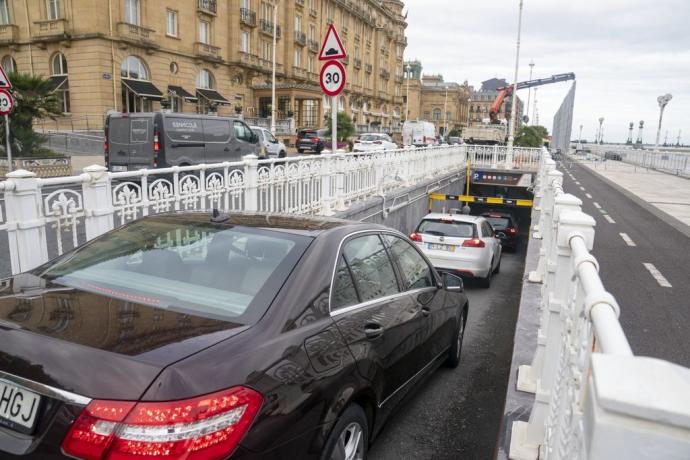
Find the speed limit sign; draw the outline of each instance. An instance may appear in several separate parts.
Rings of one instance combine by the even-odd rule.
[[[0,89],[0,115],[7,115],[11,113],[13,109],[14,103],[12,96],[8,91],[4,89]]]
[[[344,66],[339,61],[333,60],[329,60],[323,66],[320,73],[320,85],[324,93],[329,96],[336,96],[341,93],[345,86],[346,80],[346,75]]]

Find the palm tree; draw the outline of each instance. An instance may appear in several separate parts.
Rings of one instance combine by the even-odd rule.
[[[18,156],[42,156],[55,154],[51,151],[42,147],[47,138],[33,130],[33,120],[39,118],[54,118],[62,113],[55,94],[54,94],[51,80],[38,75],[34,75],[26,73],[10,73],[8,77],[12,83],[13,87],[11,91],[15,101],[14,109],[10,117],[10,140],[13,151]],[[0,138],[5,146],[5,135],[4,130],[0,130]]]

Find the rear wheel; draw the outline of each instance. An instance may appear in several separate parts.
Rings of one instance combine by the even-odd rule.
[[[502,258],[499,258],[499,261],[496,267],[493,271],[494,274],[498,274],[500,272],[501,262]]]
[[[283,158],[286,157],[286,152],[283,150],[282,149],[279,153],[279,158]]]
[[[489,288],[491,284],[491,280],[493,272],[493,259],[492,259],[487,275],[485,278],[480,279],[480,286],[484,288]]]
[[[447,360],[445,362],[445,366],[451,368],[455,368],[459,365],[460,361],[462,347],[462,343],[464,335],[465,321],[465,310],[463,309],[459,319],[459,324],[452,338],[451,346]]]
[[[298,148],[297,151],[300,155],[301,154],[305,151],[302,149]]]
[[[366,415],[364,411],[359,405],[353,404],[345,410],[336,423],[325,445],[324,450],[321,456],[321,460],[363,460],[367,458],[368,438],[368,423]]]

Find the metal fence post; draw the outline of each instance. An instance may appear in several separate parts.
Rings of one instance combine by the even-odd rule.
[[[84,204],[85,220],[85,232],[87,241],[100,235],[114,228],[113,215],[114,211],[112,202],[111,183],[110,177],[105,167],[100,165],[92,165],[83,169],[85,177],[82,187]]]
[[[335,210],[342,211],[346,209],[345,203],[346,187],[346,180],[345,176],[347,172],[345,153],[335,153],[333,157],[334,161],[335,183],[335,197],[334,195],[335,203]]]
[[[333,208],[334,200],[332,192],[332,185],[334,165],[334,154],[330,153],[321,153],[320,157],[321,165],[320,171],[321,181],[321,214],[325,216],[330,216],[334,214]]]
[[[244,168],[245,176],[244,211],[256,212],[258,209],[259,200],[258,193],[259,193],[258,186],[258,156],[251,154],[242,157],[245,165]]]
[[[5,200],[7,219],[7,233],[9,245],[12,273],[17,274],[34,268],[49,260],[48,256],[45,221],[41,211],[41,193],[35,173],[20,169],[6,174],[7,182],[5,186]]]

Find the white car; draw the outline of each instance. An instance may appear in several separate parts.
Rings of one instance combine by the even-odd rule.
[[[360,135],[359,138],[354,140],[353,147],[353,152],[367,152],[378,151],[393,150],[398,148],[397,144],[393,141],[389,135],[380,133],[366,133]]]
[[[459,214],[451,214],[431,213],[424,217],[418,226],[415,232],[410,235],[410,239],[415,242],[437,269],[473,278],[479,278],[482,286],[488,288],[491,282],[492,275],[499,272],[502,252],[500,241],[495,235],[491,226],[487,220],[482,217]]]
[[[287,154],[287,148],[283,143],[277,140],[269,130],[258,126],[250,126],[250,129],[259,137],[259,145],[262,147],[260,156],[263,158],[284,158]]]

